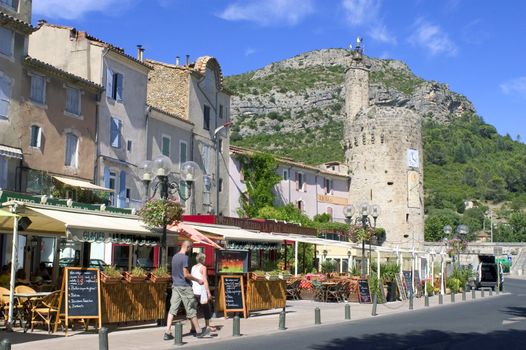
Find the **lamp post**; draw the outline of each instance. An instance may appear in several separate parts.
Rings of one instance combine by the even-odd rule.
[[[199,166],[194,161],[189,161],[182,164],[180,174],[188,189],[187,193],[182,189],[178,178],[173,176],[172,171],[173,166],[170,158],[160,155],[152,161],[147,160],[142,162],[139,168],[142,180],[146,190],[146,201],[154,197],[159,190],[159,195],[162,200],[168,200],[169,195],[177,193],[180,199],[186,201],[192,197],[192,188],[199,174],[200,170]],[[161,248],[159,254],[159,259],[162,266],[166,266],[167,260],[167,226],[169,223],[164,220],[161,239]],[[153,185],[154,192],[150,198],[149,191],[150,185]],[[191,203],[190,209],[193,214],[193,206]]]
[[[377,219],[380,214],[380,207],[377,205],[370,205],[364,202],[358,208],[359,212],[359,216],[355,220],[354,225],[360,225],[366,233],[368,229],[370,227],[376,228]],[[352,217],[354,213],[355,209],[353,205],[350,205],[343,208],[343,213],[345,217],[348,224],[352,226]],[[361,270],[362,276],[366,276],[366,265],[364,264],[365,256],[365,239],[362,239],[362,247]],[[373,225],[371,225],[370,215],[373,219]],[[369,238],[369,245],[371,244],[371,240]]]
[[[460,241],[461,246],[466,239],[468,232],[469,234],[469,229],[467,225],[461,224],[455,227],[455,235],[452,238],[453,228],[449,225],[445,225],[443,228],[443,232],[448,236],[443,239],[446,247],[451,244],[451,240],[448,239],[448,237],[459,240]],[[458,267],[460,267],[460,247],[455,247],[457,251],[456,259],[458,263]],[[455,260],[454,254],[452,259]]]

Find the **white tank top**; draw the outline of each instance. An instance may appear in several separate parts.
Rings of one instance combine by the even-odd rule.
[[[201,264],[195,264],[191,269],[191,275],[196,278],[202,280],[204,280],[200,270],[201,266],[204,266]],[[205,289],[205,285],[198,285],[200,284],[192,280],[192,287],[194,295],[201,295]]]

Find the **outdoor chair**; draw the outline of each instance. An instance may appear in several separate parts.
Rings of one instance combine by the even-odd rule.
[[[61,291],[55,291],[41,299],[36,301],[31,310],[31,333],[34,329],[34,324],[41,322],[47,325],[48,333],[51,333],[51,327],[54,317],[59,317],[58,313],[59,309],[58,308],[59,298]]]
[[[299,279],[287,284],[286,290],[287,298],[290,297],[294,300],[299,300],[300,298],[300,292],[301,292],[299,287],[301,282]]]
[[[347,281],[343,281],[340,287],[340,293],[342,301],[347,301],[349,297],[350,293],[350,281],[346,280]]]
[[[4,319],[4,323],[7,325],[8,318],[9,314],[9,296],[10,290],[4,287],[0,287],[0,313]],[[15,322],[18,318],[21,327],[23,326],[22,322],[23,306],[21,303],[16,300],[13,306],[13,314]]]
[[[312,280],[312,285],[314,289],[314,301],[325,301],[325,290],[321,283],[320,282],[316,280]]]
[[[30,294],[35,294],[36,292],[34,289],[28,286],[22,285],[20,285],[15,287],[15,293]],[[18,298],[20,303],[23,304],[29,299],[26,298]]]
[[[329,286],[327,289],[327,301],[334,301],[338,302],[342,301],[341,290],[341,288],[342,282],[338,282],[337,284]]]

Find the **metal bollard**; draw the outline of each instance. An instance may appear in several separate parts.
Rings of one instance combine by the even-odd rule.
[[[316,307],[314,311],[315,311],[315,324],[317,325],[321,324],[321,313],[319,307]]]
[[[236,337],[241,335],[240,330],[240,318],[237,314],[233,319],[233,336]]]
[[[455,303],[455,293],[452,292],[451,295],[451,302],[454,303]]]
[[[279,315],[279,330],[286,330],[286,315],[285,311],[281,311]]]
[[[485,297],[485,293],[484,289],[481,289],[481,297],[484,298]]]
[[[377,298],[376,294],[373,294],[372,299],[373,304],[372,307],[372,311],[371,315],[373,316],[377,316]]]
[[[425,297],[425,307],[429,307],[429,297],[427,294]]]
[[[183,330],[183,326],[181,322],[176,322],[174,326],[174,345],[181,346],[179,345],[183,345],[182,336]]]
[[[345,320],[351,320],[351,311],[350,304],[346,304],[344,308],[345,310]]]
[[[413,310],[413,295],[411,292],[409,299],[409,310]]]
[[[443,294],[439,294],[439,305],[442,305],[443,303]]]
[[[476,299],[476,291],[473,287],[472,292],[472,299]]]
[[[3,350],[11,350],[11,343],[9,339],[4,339],[0,344],[0,349]]]
[[[463,290],[462,293],[462,301],[466,301],[466,290]]]
[[[107,350],[109,349],[108,334],[108,330],[106,327],[102,327],[99,331],[99,350]],[[4,350],[6,349],[10,349],[10,345],[9,344],[9,348],[3,348]]]

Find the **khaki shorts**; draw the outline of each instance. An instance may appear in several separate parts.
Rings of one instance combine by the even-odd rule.
[[[180,305],[182,303],[186,311],[186,315],[188,319],[190,319],[197,316],[197,305],[192,288],[190,287],[172,287],[172,292],[170,310],[169,309],[170,314],[176,315]]]

